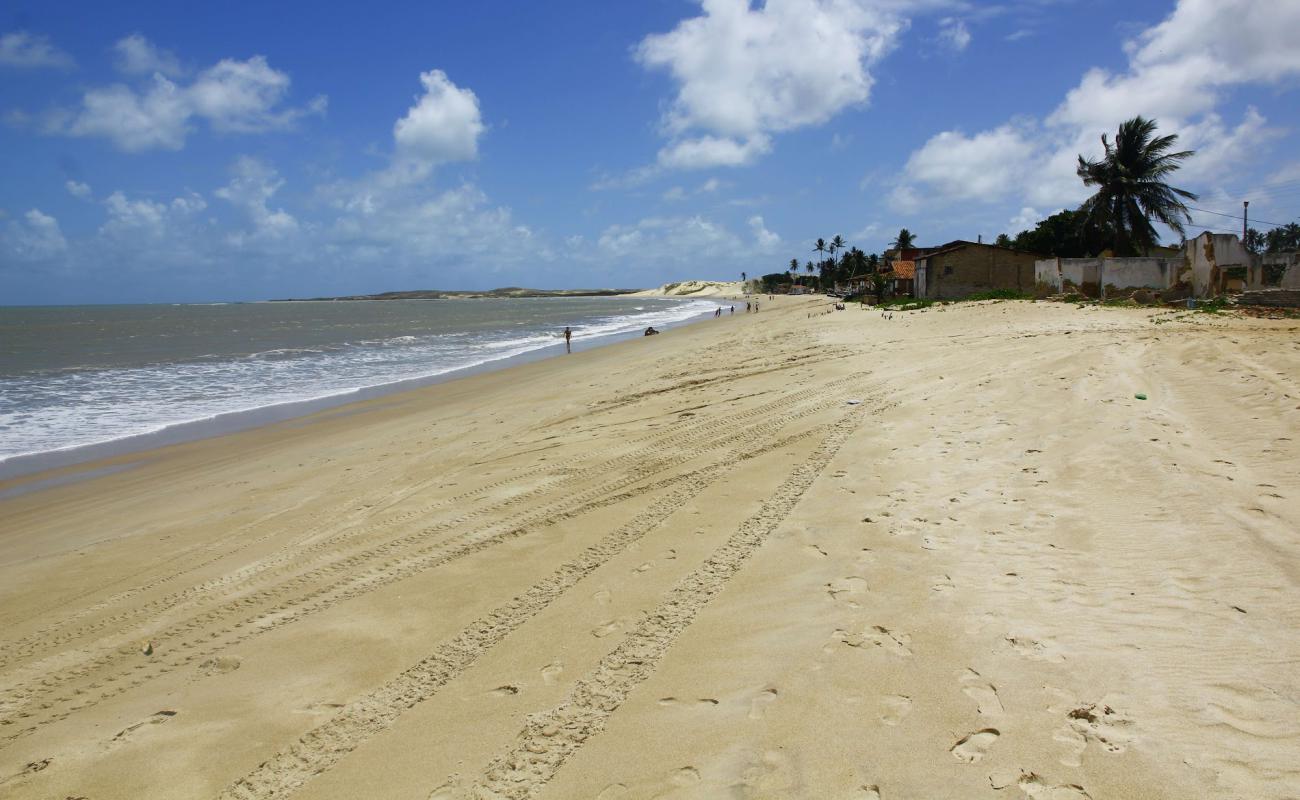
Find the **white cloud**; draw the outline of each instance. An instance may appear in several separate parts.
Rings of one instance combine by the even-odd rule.
[[[646,218],[632,225],[611,225],[604,230],[597,240],[597,246],[604,255],[644,264],[665,263],[680,266],[686,264],[697,265],[715,258],[730,257],[743,248],[741,240],[723,226],[700,216],[666,218]]]
[[[396,148],[393,170],[414,179],[421,179],[440,163],[474,160],[477,156],[477,142],[484,129],[477,97],[471,89],[457,87],[440,69],[421,73],[420,79],[425,91],[403,117],[394,124],[393,134]]]
[[[710,136],[680,140],[658,152],[658,162],[660,166],[671,169],[700,169],[723,166],[740,166],[751,163],[758,157],[771,151],[770,139],[762,135],[757,135],[744,140]]]
[[[1034,32],[1029,29],[1019,29],[1009,34],[1004,37],[1005,41],[1012,42],[1018,41],[1033,36]]]
[[[65,181],[65,187],[70,194],[80,199],[90,199],[92,191],[88,184],[72,180]]]
[[[663,119],[664,130],[674,141],[659,153],[659,164],[672,168],[744,165],[770,150],[770,134],[825,122],[847,107],[865,104],[874,83],[868,69],[888,52],[904,24],[894,16],[857,0],[771,0],[754,9],[748,0],[702,0],[703,15],[682,21],[669,33],[649,35],[639,44],[635,55],[645,67],[666,69],[678,84],[676,96]]]
[[[161,75],[155,75],[149,88],[139,93],[122,84],[89,90],[84,94],[82,108],[62,131],[72,136],[100,136],[110,139],[120,149],[131,152],[153,149],[180,150],[191,128],[189,122],[194,112],[183,90]]]
[[[721,186],[721,182],[716,178],[709,178],[697,188],[697,193],[709,193],[716,192]]]
[[[668,202],[675,202],[683,200],[686,196],[686,192],[682,186],[674,186],[664,192],[662,196],[662,199]]]
[[[147,75],[158,73],[171,77],[179,75],[182,71],[179,61],[175,55],[169,51],[160,49],[155,46],[139,33],[134,33],[117,41],[113,47],[115,68],[124,73],[134,75]]]
[[[757,246],[762,251],[772,251],[781,241],[781,237],[775,233],[766,228],[763,217],[759,215],[755,215],[749,218],[748,223],[754,235]]]
[[[940,20],[939,40],[945,46],[955,52],[963,52],[970,43],[972,37],[964,21],[960,19],[951,17]]]
[[[275,239],[290,235],[298,230],[298,220],[282,209],[271,210],[268,204],[273,195],[282,187],[284,182],[270,165],[251,157],[241,156],[232,167],[233,176],[229,184],[216,190],[214,194],[245,212],[253,226],[251,237]],[[250,235],[240,233],[233,236],[232,243],[241,244],[248,240]]]
[[[271,67],[261,55],[243,61],[225,59],[199,73],[189,86],[181,86],[157,71],[138,89],[120,83],[85,91],[80,109],[69,115],[66,123],[56,117],[52,129],[73,136],[100,136],[110,139],[119,149],[132,152],[153,149],[181,150],[196,118],[205,120],[212,129],[220,132],[249,133],[288,128],[305,115],[323,113],[328,102],[322,95],[301,109],[282,106],[291,84],[288,75]]]
[[[1013,186],[1019,185],[1028,166],[1026,156],[1034,155],[1035,147],[1032,137],[1009,124],[968,137],[959,131],[945,131],[933,137],[910,157],[905,168],[906,174],[914,181],[926,184],[946,197],[954,199],[974,199],[999,196]]]
[[[57,220],[53,217],[33,208],[25,213],[20,219],[9,220],[0,236],[0,247],[7,256],[6,260],[11,259],[16,262],[33,262],[46,261],[60,256],[66,251],[68,246]]]
[[[67,69],[75,66],[71,56],[53,45],[47,37],[34,35],[26,31],[15,31],[0,36],[0,65],[19,68],[35,68],[48,67],[62,69]]]
[[[1125,44],[1129,69],[1117,74],[1101,68],[1090,69],[1044,121],[1021,120],[968,136],[957,130],[938,133],[912,155],[892,196],[895,208],[914,211],[923,202],[933,206],[952,201],[1022,197],[1037,205],[1074,204],[1087,195],[1075,172],[1077,155],[1098,156],[1102,132],[1112,135],[1121,121],[1140,114],[1158,120],[1161,133],[1179,134],[1179,147],[1198,151],[1177,175],[1182,186],[1226,176],[1230,168],[1260,156],[1260,144],[1278,134],[1255,108],[1248,109],[1238,124],[1227,124],[1217,109],[1230,88],[1245,84],[1274,85],[1300,77],[1300,53],[1290,32],[1300,28],[1300,4],[1252,0],[1182,0],[1168,17]]]
[[[144,198],[132,200],[118,189],[103,200],[108,219],[100,228],[100,234],[110,239],[122,242],[138,243],[140,239],[158,240],[177,233],[174,226],[179,222],[193,216],[206,208],[206,202],[195,192],[174,199],[169,203],[154,201]]]
[[[1009,234],[1013,236],[1022,231],[1031,230],[1035,228],[1038,222],[1045,218],[1035,209],[1031,207],[1023,207],[1018,213],[1009,220],[1008,227]]]

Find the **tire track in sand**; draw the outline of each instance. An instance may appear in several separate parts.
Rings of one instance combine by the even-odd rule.
[[[607,483],[562,497],[522,516],[509,518],[420,547],[404,556],[400,546],[417,545],[431,532],[459,527],[460,519],[415,533],[295,577],[275,587],[233,601],[156,635],[154,641],[176,655],[154,664],[139,664],[135,647],[117,648],[74,668],[46,675],[8,693],[3,724],[18,722],[26,726],[8,732],[0,742],[1,750],[14,740],[173,671],[222,652],[247,639],[413,575],[517,537],[548,524],[615,503],[683,480],[679,475],[652,486],[635,487],[656,474],[738,441],[731,432],[716,437],[696,437],[693,430],[668,438],[679,441],[685,448],[674,456],[636,465],[636,453],[625,457],[635,465],[626,474]],[[842,380],[791,395],[741,416],[778,417],[751,427],[753,435],[761,437],[794,419],[823,409],[839,400],[823,400],[792,414],[781,410],[847,382]],[[254,606],[270,604],[293,589],[306,592],[258,612]],[[97,678],[82,691],[63,689],[69,682]],[[90,673],[116,665],[118,674],[94,675]],[[235,617],[214,631],[211,626],[226,617]],[[337,578],[332,582],[312,586],[323,578]],[[522,502],[526,496],[517,496],[506,503]]]
[[[742,522],[737,531],[702,565],[677,583],[648,617],[629,632],[623,642],[600,661],[595,668],[575,684],[567,702],[549,711],[531,715],[511,746],[488,764],[474,787],[478,795],[516,799],[535,796],[588,739],[603,730],[609,717],[619,708],[634,688],[651,676],[664,656],[699,613],[782,523],[859,424],[863,407],[858,405],[837,422],[815,452],[798,465],[754,515]]]

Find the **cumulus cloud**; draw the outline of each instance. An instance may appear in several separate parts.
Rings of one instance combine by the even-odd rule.
[[[929,203],[1022,196],[1036,205],[1073,204],[1087,195],[1074,173],[1078,154],[1098,155],[1101,133],[1113,133],[1121,121],[1139,114],[1159,120],[1161,133],[1178,133],[1180,146],[1198,151],[1178,174],[1184,182],[1206,181],[1225,174],[1229,167],[1258,155],[1260,145],[1277,134],[1257,110],[1249,107],[1238,124],[1226,123],[1218,109],[1231,88],[1247,84],[1274,85],[1300,77],[1300,49],[1294,46],[1290,32],[1300,28],[1300,5],[1259,0],[1182,0],[1166,19],[1127,42],[1128,70],[1116,73],[1100,68],[1090,69],[1044,120],[1020,120],[970,135],[955,130],[938,133],[911,155],[892,197],[895,207],[907,211],[923,200]]]
[[[19,263],[47,261],[59,257],[66,252],[68,245],[56,218],[34,208],[25,213],[21,218],[8,221],[0,237],[0,248],[6,255],[6,259]]]
[[[123,192],[119,190],[109,195],[104,201],[107,219],[100,229],[100,234],[110,239],[131,241],[137,243],[142,239],[159,240],[176,233],[174,226],[177,222],[190,217],[206,208],[206,202],[196,192],[179,197],[168,203],[143,198],[132,200]]]
[[[279,178],[277,171],[264,161],[242,155],[233,165],[231,182],[213,192],[216,196],[230,203],[244,212],[252,225],[252,233],[238,233],[233,235],[232,242],[241,244],[251,238],[277,239],[296,232],[299,226],[296,218],[282,209],[271,209],[268,204],[273,196],[283,185],[284,181]]]
[[[443,71],[435,69],[419,75],[425,92],[416,98],[415,104],[394,124],[393,133],[395,148],[393,170],[414,179],[423,179],[436,166],[443,163],[476,159],[478,138],[484,130],[478,99],[472,90],[456,86]]]
[[[72,180],[65,181],[65,187],[70,194],[80,199],[90,199],[92,191],[89,185],[85,183]]]
[[[702,0],[702,15],[682,21],[670,32],[647,36],[638,46],[634,55],[646,68],[666,70],[677,83],[677,92],[661,123],[671,142],[659,154],[659,165],[668,168],[744,165],[771,150],[771,134],[827,121],[842,109],[867,103],[874,80],[868,70],[888,52],[903,24],[897,17],[858,0],[771,0],[754,9],[748,0]]]
[[[729,256],[744,248],[742,241],[723,226],[699,215],[690,217],[646,218],[629,225],[617,224],[609,226],[600,234],[596,243],[601,253],[608,257],[628,260],[635,265],[651,264],[696,265],[714,258]]]
[[[741,140],[724,137],[707,136],[681,140],[658,151],[658,165],[672,169],[700,169],[723,166],[741,166],[752,162],[759,156],[770,151],[771,145],[768,136],[756,135],[747,139]]]
[[[756,244],[759,249],[765,251],[772,251],[781,241],[781,237],[777,234],[767,229],[765,225],[763,217],[759,215],[755,215],[749,218],[748,223],[755,238]]]
[[[964,51],[971,42],[972,37],[964,21],[960,19],[948,17],[940,21],[939,39],[941,44],[955,52]]]
[[[135,75],[159,73],[171,77],[179,75],[182,71],[179,61],[175,55],[169,51],[158,48],[139,33],[134,33],[119,40],[113,45],[114,65],[119,71],[131,75]]]
[[[224,59],[199,73],[189,85],[178,84],[156,69],[144,83],[134,87],[121,83],[86,90],[79,109],[53,118],[51,129],[70,136],[107,138],[124,151],[135,152],[153,149],[181,150],[197,119],[202,120],[217,132],[250,133],[289,128],[305,115],[324,113],[328,100],[321,95],[303,107],[287,107],[283,104],[290,88],[290,76],[271,67],[263,56],[254,56],[246,60]],[[136,34],[136,55],[141,55],[148,42]]]
[[[959,131],[945,131],[935,136],[911,155],[905,167],[905,172],[912,181],[925,184],[949,199],[967,200],[999,196],[1010,186],[1019,186],[1029,169],[1030,157],[1037,151],[1032,137],[1010,124],[969,136]],[[903,194],[905,187],[895,190],[895,200],[907,206],[911,199]]]
[[[74,61],[70,55],[53,45],[47,37],[32,34],[26,31],[14,31],[0,36],[0,65],[18,68],[45,68],[68,69],[74,66]]]

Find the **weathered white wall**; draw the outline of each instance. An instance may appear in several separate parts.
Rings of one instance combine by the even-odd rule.
[[[1149,288],[1156,290],[1168,289],[1177,283],[1182,259],[1140,257],[1136,258],[1069,258],[1040,260],[1035,263],[1035,281],[1052,287],[1057,291],[1063,291],[1066,280],[1078,287],[1091,287],[1109,285],[1121,289]]]
[[[1247,288],[1259,288],[1263,286],[1262,275],[1262,261],[1259,256],[1246,250],[1235,234],[1220,234],[1205,232],[1186,243],[1185,253],[1192,272],[1193,293],[1198,297],[1209,297],[1217,293],[1223,272],[1230,267],[1245,267],[1247,274],[1246,282]]]
[[[1261,260],[1264,265],[1281,265],[1285,267],[1279,284],[1282,288],[1293,289],[1300,289],[1300,252],[1293,252],[1289,253],[1274,253],[1264,254]]]

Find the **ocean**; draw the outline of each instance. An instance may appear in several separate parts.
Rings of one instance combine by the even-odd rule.
[[[711,315],[719,303],[706,300],[641,297],[596,297],[588,298],[471,299],[43,307],[0,307],[0,478],[132,449],[237,429],[438,380],[485,364],[563,352],[562,328],[571,326],[575,350],[640,334],[647,326],[670,327]]]

